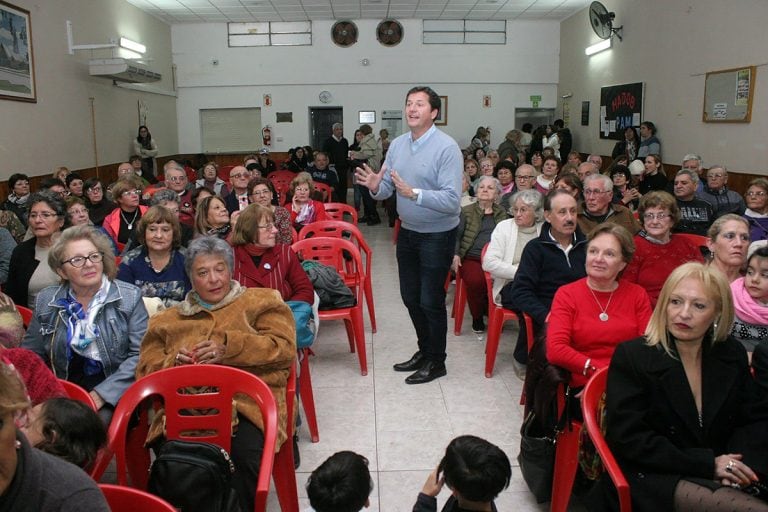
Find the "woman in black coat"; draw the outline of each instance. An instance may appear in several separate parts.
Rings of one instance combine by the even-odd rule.
[[[606,397],[606,439],[629,483],[634,511],[691,510],[723,510],[723,503],[728,503],[728,510],[768,510],[768,504],[741,491],[758,478],[754,470],[765,467],[765,458],[741,451],[745,446],[760,447],[753,439],[744,439],[739,433],[767,418],[765,403],[760,401],[755,384],[750,374],[747,355],[740,343],[728,336],[733,317],[733,307],[728,282],[716,269],[697,263],[687,263],[677,268],[666,281],[644,337],[618,345],[609,368]],[[605,474],[598,489],[611,486]],[[603,496],[616,496],[605,491]],[[768,441],[764,434],[760,443]]]

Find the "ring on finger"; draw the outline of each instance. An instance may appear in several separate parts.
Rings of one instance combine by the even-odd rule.
[[[735,466],[735,461],[730,459],[725,469],[726,472],[732,473]]]

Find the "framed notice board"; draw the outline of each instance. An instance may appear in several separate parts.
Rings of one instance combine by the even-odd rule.
[[[703,113],[702,121],[714,123],[749,123],[751,119],[751,114],[755,81],[756,66],[747,67],[711,72],[706,74]]]
[[[600,117],[599,132],[600,138],[605,139],[624,140],[624,130],[628,127],[638,127],[642,119],[642,113],[644,82],[602,87],[600,99]]]

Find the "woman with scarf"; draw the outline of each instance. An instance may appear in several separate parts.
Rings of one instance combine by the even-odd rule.
[[[758,344],[768,344],[768,246],[762,246],[753,251],[748,257],[746,274],[731,283],[731,291],[733,296],[735,315],[731,335],[742,343],[748,352],[752,352]]]
[[[217,196],[209,196],[201,200],[196,210],[195,217],[195,237],[206,236],[216,236],[222,239],[226,239],[230,236],[232,227],[230,223],[230,215],[223,200]]]
[[[157,143],[152,137],[146,126],[144,125],[139,127],[137,138],[133,140],[133,154],[140,155],[142,159],[142,175],[151,183],[157,183],[154,170],[155,168],[155,158],[158,153]]]
[[[117,270],[114,255],[108,240],[94,228],[89,226],[76,226],[64,230],[48,255],[48,264],[62,280],[61,284],[47,287],[38,294],[32,319],[21,346],[38,354],[53,371],[56,376],[75,383],[89,391],[105,423],[109,423],[116,404],[125,391],[135,380],[135,373],[141,339],[146,330],[148,316],[138,287],[115,279]]]
[[[26,174],[15,173],[8,178],[8,187],[10,191],[8,198],[0,205],[0,209],[12,212],[15,214],[24,226],[25,229],[28,225],[27,216],[27,204],[30,194],[29,178]]]
[[[290,217],[294,228],[298,231],[303,227],[316,221],[327,219],[324,204],[311,198],[314,188],[314,183],[309,173],[305,172],[300,172],[291,182],[290,187],[292,198],[290,213]]]
[[[256,204],[251,204],[241,213],[234,231],[232,242],[234,249],[234,261],[233,278],[245,287],[271,288],[279,291],[284,301],[302,301],[312,305],[314,298],[313,286],[290,245],[277,242],[278,229],[275,223],[275,215],[270,208]]]

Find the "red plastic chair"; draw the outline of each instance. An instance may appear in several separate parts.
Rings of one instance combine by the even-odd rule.
[[[325,210],[327,214],[331,219],[349,222],[345,217],[345,214],[351,216],[351,223],[357,225],[358,223],[358,213],[353,206],[348,205],[344,203],[336,203],[332,202],[330,203],[324,203]]]
[[[488,314],[489,320],[487,329],[486,344],[486,353],[485,376],[491,379],[495,364],[502,330],[505,323],[510,320],[521,320],[518,314],[495,303],[493,293],[493,279],[489,272],[484,272],[488,296]],[[527,343],[528,353],[532,349],[534,338],[533,320],[528,314],[523,314],[522,320],[525,324],[527,336]],[[520,404],[525,405],[525,386],[523,386],[523,391],[521,395]],[[481,254],[481,260],[484,259],[488,246],[486,243]]]
[[[601,458],[604,468],[610,477],[617,491],[621,512],[631,512],[631,497],[629,485],[607,444],[600,428],[600,419],[598,415],[598,404],[606,389],[608,368],[603,368],[595,373],[584,388],[581,403],[584,421],[587,432]]]
[[[98,410],[93,399],[87,391],[78,385],[66,380],[58,378],[58,380],[66,392],[68,397],[81,402],[89,406],[95,411]]]
[[[264,446],[256,492],[256,512],[265,511],[270,481],[274,463],[276,479],[290,477],[278,470],[275,453],[277,434],[277,406],[271,390],[261,379],[250,373],[229,366],[207,365],[202,372],[198,365],[186,365],[161,370],[141,378],[128,388],[117,405],[109,430],[109,447],[115,454],[117,465],[117,481],[119,485],[127,485],[127,466],[139,463],[144,464],[142,476],[136,466],[130,470],[134,486],[146,490],[146,484],[149,455],[146,448],[142,447],[146,433],[146,416],[142,417],[132,439],[129,435],[128,426],[135,410],[140,409],[146,410],[143,405],[159,398],[164,402],[166,417],[165,427],[167,439],[180,439],[214,443],[230,452],[231,445],[232,400],[235,394],[242,393],[252,398],[261,410],[264,426]],[[179,413],[186,409],[205,409],[209,414],[203,415],[183,415]],[[197,394],[179,393],[186,388],[207,387],[207,392]],[[293,451],[290,438],[283,446],[286,453]],[[284,496],[278,494],[283,510],[293,510],[283,503]],[[290,459],[290,470],[295,488],[295,473]],[[278,491],[283,486],[275,484]]]
[[[327,237],[349,239],[359,248],[361,256],[365,257],[364,295],[369,314],[372,332],[377,333],[377,327],[375,314],[374,297],[372,290],[372,264],[373,252],[360,231],[355,225],[341,220],[325,220],[315,222],[303,227],[298,235],[299,240],[318,236]],[[353,284],[352,279],[348,285]]]
[[[219,178],[228,183],[229,183],[230,179],[230,171],[236,166],[232,165],[225,165],[227,166],[223,166],[219,167],[218,172],[217,174]]]
[[[317,237],[297,241],[292,247],[302,260],[314,260],[320,263],[334,267],[352,291],[356,300],[356,305],[351,307],[328,310],[320,310],[319,315],[321,321],[328,320],[344,320],[351,352],[357,351],[362,376],[367,375],[367,363],[363,314],[363,293],[365,277],[360,254],[356,246],[352,242],[339,238]],[[345,251],[351,255],[351,259],[348,263],[344,257]]]
[[[463,324],[463,319],[467,301],[466,294],[466,287],[461,276],[461,267],[458,268],[455,274],[455,290],[451,316],[454,318],[454,334],[457,336],[461,335],[461,332]]]
[[[550,507],[550,512],[566,512],[570,501],[575,476],[579,465],[578,460],[579,441],[582,422],[571,420],[569,424],[566,424],[563,430],[557,434],[554,473],[552,485],[552,496]],[[565,387],[561,385],[558,390],[557,400],[558,404],[558,418],[562,416],[566,406]]]
[[[145,512],[177,512],[177,509],[162,499],[152,494],[133,488],[109,484],[99,484],[100,489],[104,495],[109,506],[112,512],[134,512],[138,510]]]
[[[293,404],[296,394],[296,380],[299,379],[299,394],[301,401],[301,405],[304,411],[312,443],[319,443],[319,435],[317,423],[315,406],[308,361],[309,355],[314,355],[310,348],[298,349],[301,354],[301,360],[300,364],[301,374],[297,378],[296,371],[296,363],[292,366],[287,389],[287,408],[289,411],[293,410]],[[293,434],[293,425],[292,423],[289,435],[289,440]]]
[[[20,305],[16,305],[16,308],[22,318],[23,324],[26,330],[32,320],[33,314],[32,310],[26,307]]]
[[[314,191],[322,193],[322,198],[321,202],[326,203],[330,203],[332,200],[332,189],[329,185],[322,183],[314,182]]]
[[[296,175],[293,172],[285,170],[279,170],[273,172],[268,175],[268,179],[270,180],[274,187],[278,196],[278,201],[281,206],[284,206],[287,202],[287,197],[290,190],[290,186],[291,182]]]

